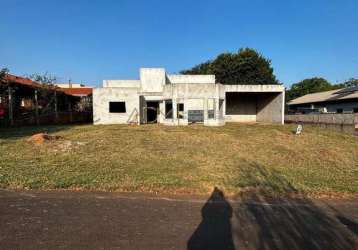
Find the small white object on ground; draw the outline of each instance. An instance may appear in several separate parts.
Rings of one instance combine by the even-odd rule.
[[[296,129],[296,133],[294,134],[299,135],[302,133],[303,127],[301,124],[299,124]]]

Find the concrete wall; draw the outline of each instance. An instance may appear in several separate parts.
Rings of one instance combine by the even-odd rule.
[[[202,83],[200,84],[168,84],[164,86],[164,92],[163,94],[164,98],[178,97],[179,98],[218,98],[220,94],[220,86],[219,84],[207,83]]]
[[[351,134],[358,136],[358,114],[305,114],[303,115],[285,115],[285,122],[290,123],[312,124],[319,127],[324,128],[330,129]]]
[[[163,91],[163,87],[166,83],[166,77],[165,70],[162,68],[142,68],[141,67],[140,72],[141,92],[161,92]]]
[[[132,87],[137,88],[139,89],[141,85],[140,82],[140,80],[103,80],[103,86],[104,88],[109,87],[126,88],[130,88]]]
[[[285,90],[284,86],[282,85],[222,85],[225,92],[252,92],[256,93],[263,92],[267,93],[268,92],[284,92]]]
[[[186,101],[184,105],[186,104],[186,109],[189,110],[203,110],[204,108],[204,102],[205,100],[201,98],[202,99],[186,99]]]
[[[135,88],[98,88],[93,90],[93,118],[94,124],[125,124],[129,122],[135,122],[135,121],[139,122],[139,101],[138,90]],[[126,113],[109,113],[109,102],[121,102],[121,101],[125,102],[126,108]]]
[[[262,93],[258,99],[257,106],[257,122],[279,123],[283,123],[284,121],[284,93]]]
[[[169,83],[175,83],[173,84],[179,83],[198,84],[202,84],[202,83],[206,84],[209,83],[214,84],[215,82],[215,75],[167,75],[167,79],[169,80]]]
[[[340,124],[353,125],[358,124],[358,114],[306,114],[302,115],[286,115],[285,118],[285,122],[304,123],[327,124]]]

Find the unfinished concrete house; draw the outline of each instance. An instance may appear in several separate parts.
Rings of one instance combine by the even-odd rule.
[[[103,87],[94,89],[93,94],[93,112],[94,124],[136,124],[159,123],[170,125],[187,125],[191,123],[202,123],[208,126],[218,126],[223,125],[227,122],[251,122],[284,123],[284,87],[280,85],[225,85],[215,82],[215,75],[177,75],[167,74],[163,68],[140,68],[140,80],[103,80]]]

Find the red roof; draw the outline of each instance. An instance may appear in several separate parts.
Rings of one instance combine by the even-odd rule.
[[[24,85],[33,88],[38,88],[50,90],[54,91],[54,90],[63,92],[59,87],[51,85],[42,84],[32,80],[31,79],[18,76],[9,74],[6,74],[4,78],[5,81],[11,83],[11,84]]]
[[[80,88],[62,88],[62,91],[66,93],[67,94],[81,96],[87,95],[85,96],[92,94],[92,90],[94,89],[86,87],[82,87]]]
[[[6,74],[4,78],[4,80],[10,82],[22,85],[24,85],[37,88],[42,88],[44,87],[40,84],[27,78],[22,77],[9,74]]]
[[[86,89],[81,91],[77,94],[75,89],[78,89],[76,88],[70,89],[66,89],[60,88],[56,86],[47,86],[43,84],[41,84],[30,79],[10,74],[6,74],[4,78],[4,80],[10,83],[14,84],[23,85],[34,88],[38,88],[50,90],[54,91],[54,90],[58,91],[63,92],[68,95],[74,95],[72,96],[81,95],[87,95],[93,92],[91,88],[77,88],[80,89]]]

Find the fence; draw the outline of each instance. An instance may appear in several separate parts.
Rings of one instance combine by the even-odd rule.
[[[358,113],[352,114],[311,114],[289,115],[285,115],[285,123],[293,123],[314,124],[326,128],[331,128],[345,132],[357,134],[358,118]]]
[[[62,112],[46,114],[40,115],[37,117],[30,113],[29,115],[23,114],[21,118],[17,118],[13,120],[11,125],[9,120],[5,118],[1,119],[0,117],[0,126],[15,126],[38,125],[47,125],[68,124],[91,123],[93,119],[92,116],[92,112],[78,112],[75,111],[71,112]]]

